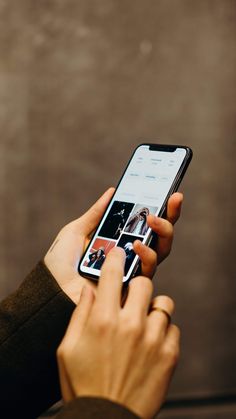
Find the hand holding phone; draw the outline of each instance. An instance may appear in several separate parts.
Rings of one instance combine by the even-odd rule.
[[[153,231],[149,226],[147,220],[150,214],[162,217],[165,213],[168,199],[178,187],[188,166],[192,156],[192,152],[188,147],[151,144],[141,144],[134,152],[117,187],[101,221],[94,234],[82,258],[78,269],[80,274],[94,280],[98,280],[100,275],[100,271],[108,253],[115,246],[123,248],[126,254],[125,269],[123,282],[127,284],[131,278],[135,275],[139,265],[139,257],[134,250],[135,243],[138,239],[143,245],[150,245],[153,238]]]
[[[80,260],[91,237],[92,232],[96,229],[105,212],[114,193],[114,188],[109,188],[92,206],[88,211],[75,220],[64,226],[55,239],[47,253],[44,259],[45,264],[67,296],[76,304],[78,303],[83,285],[88,283],[96,289],[97,282],[92,282],[78,274],[77,267]],[[182,199],[182,194],[176,193],[169,198],[167,205],[167,220],[155,217],[149,216],[149,225],[157,233],[159,237],[155,251],[145,246],[139,241],[134,243],[135,252],[139,256],[142,263],[142,274],[151,278],[158,264],[167,257],[170,252],[173,235],[173,224],[179,219]]]

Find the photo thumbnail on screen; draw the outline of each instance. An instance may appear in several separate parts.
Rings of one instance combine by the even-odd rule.
[[[144,237],[148,230],[148,227],[147,218],[149,214],[154,214],[158,211],[158,207],[152,207],[145,205],[139,204],[135,205],[135,206],[125,227],[125,232],[140,235]]]
[[[105,260],[107,255],[111,249],[115,246],[116,243],[114,241],[106,240],[99,238],[97,238],[92,245],[89,252],[87,261],[86,259],[83,265],[94,269],[100,270]]]
[[[124,228],[126,222],[134,206],[134,204],[125,202],[115,201],[112,206],[108,214],[106,219],[99,232],[98,235],[101,236],[116,240],[118,239]]]

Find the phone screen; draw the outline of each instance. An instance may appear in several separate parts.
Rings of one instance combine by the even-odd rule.
[[[133,249],[133,242],[138,239],[145,244],[149,242],[151,235],[151,230],[147,224],[147,215],[150,214],[160,215],[164,205],[174,185],[184,161],[186,158],[187,149],[183,147],[167,147],[160,150],[150,147],[150,145],[141,145],[135,151],[124,173],[109,205],[81,261],[79,269],[82,275],[88,276],[95,279],[99,277],[101,268],[109,251],[115,246],[122,247],[125,251],[126,255],[124,276],[123,281],[127,281],[131,276],[138,262],[138,258]]]

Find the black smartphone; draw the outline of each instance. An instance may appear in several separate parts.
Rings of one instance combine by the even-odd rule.
[[[135,150],[120,180],[112,198],[80,262],[78,270],[81,275],[96,281],[99,279],[101,268],[109,251],[115,246],[122,247],[126,253],[126,257],[123,281],[126,285],[135,274],[139,266],[139,258],[135,253],[133,249],[133,242],[137,239],[149,246],[153,238],[153,233],[147,224],[147,217],[149,213],[154,214],[160,217],[164,216],[168,199],[177,189],[192,158],[192,151],[189,147],[176,145],[144,144],[140,144]]]

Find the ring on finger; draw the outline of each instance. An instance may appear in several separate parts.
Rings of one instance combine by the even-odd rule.
[[[157,311],[163,313],[166,317],[168,321],[168,324],[172,323],[171,322],[171,315],[164,309],[160,307],[156,306],[151,306],[150,309],[150,314],[153,311]]]

